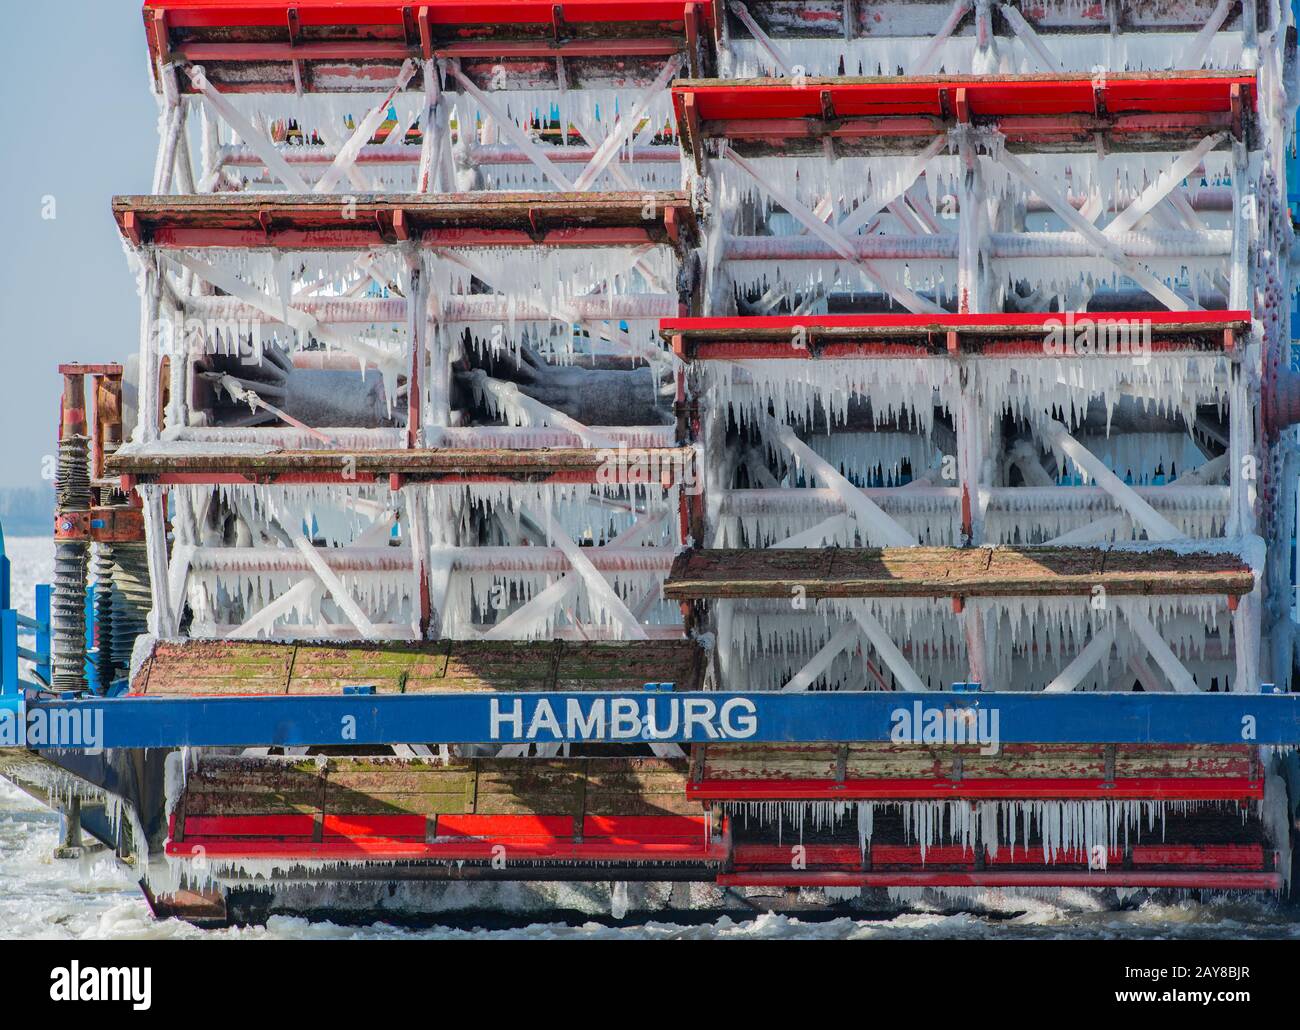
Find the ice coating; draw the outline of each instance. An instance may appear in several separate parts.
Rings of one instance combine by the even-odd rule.
[[[1077,862],[1084,855],[1092,868],[1106,868],[1106,855],[1136,842],[1162,840],[1167,815],[1211,811],[1228,812],[1239,809],[1236,803],[1198,801],[1042,800],[979,801],[963,800],[917,800],[911,801],[727,802],[724,807],[739,822],[774,827],[785,843],[801,843],[805,832],[834,829],[843,824],[856,827],[860,846],[866,851],[872,841],[877,813],[901,813],[906,839],[919,845],[923,862],[927,850],[939,844],[954,844],[973,852],[977,841],[985,846],[991,859],[1008,852],[1012,859],[1022,855],[1024,861],[1051,864],[1059,859]],[[783,838],[788,831],[794,839]]]
[[[908,38],[891,35],[878,38],[837,39],[781,38],[777,44],[790,65],[810,76],[886,76],[913,73],[932,44],[929,38]],[[1187,40],[1182,34],[1154,32],[1113,34],[1073,32],[1066,34],[1041,34],[1043,44],[1062,70],[1075,72],[1169,70],[1182,69]],[[765,48],[751,38],[734,37],[726,51],[726,74],[732,78],[784,74],[784,70]],[[939,45],[935,60],[925,71],[930,74],[964,74],[975,64],[976,41],[970,26]],[[998,37],[995,42],[996,59],[989,71],[998,74],[1024,74],[1044,71],[1040,60],[1017,38]],[[1241,33],[1236,31],[1221,31],[1212,38],[1204,63],[1205,68],[1231,69],[1240,67],[1242,52]]]
[[[595,557],[612,591],[648,625],[678,626],[681,614],[661,597],[662,584],[679,541],[674,488],[620,484],[570,485],[492,482],[431,486],[390,497],[386,489],[369,485],[189,485],[174,488],[177,540],[189,545],[185,595],[193,615],[190,636],[224,638],[280,597],[291,599],[275,621],[258,626],[255,636],[298,640],[356,636],[347,612],[323,583],[310,591],[293,588],[311,577],[311,567],[287,538],[298,534],[338,576],[346,594],[358,603],[385,637],[418,637],[420,578],[411,527],[421,518],[436,527],[423,558],[427,566],[451,571],[445,592],[434,599],[443,634],[472,639],[513,613],[565,576],[576,585],[570,601],[524,624],[506,638],[548,639],[561,629],[586,626],[598,635],[625,636],[626,628],[601,596],[590,591],[553,542],[559,532],[581,546],[602,549]],[[501,546],[521,537],[528,546]],[[636,526],[635,539],[621,541]]]
[[[1114,631],[1116,640],[1079,689],[1105,691],[1132,658],[1145,656],[1144,646],[1126,629],[1125,612],[1134,611],[1157,623],[1170,649],[1183,660],[1194,663],[1204,690],[1217,677],[1220,689],[1230,689],[1235,676],[1231,653],[1231,625],[1223,598],[1190,596],[1111,599],[1105,607],[1094,607],[1090,598],[1021,598],[967,599],[967,609],[977,612],[983,624],[988,676],[1011,690],[1041,690],[1100,630]],[[845,626],[851,624],[855,611],[865,611],[880,622],[925,684],[932,690],[946,690],[954,682],[964,682],[968,669],[967,640],[964,624],[944,598],[893,599],[885,600],[816,599],[796,608],[789,600],[718,602],[719,644],[729,673],[755,689],[779,690]],[[810,689],[867,690],[897,689],[890,669],[859,632],[852,644],[842,650]]]

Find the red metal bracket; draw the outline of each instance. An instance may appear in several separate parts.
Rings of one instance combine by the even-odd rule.
[[[1076,871],[1061,870],[972,872],[787,872],[740,872],[718,874],[717,883],[722,886],[821,887],[1092,887],[1100,888],[1135,887],[1278,891],[1284,880],[1281,873],[1254,872],[1134,870]]]
[[[689,360],[856,358],[969,354],[1000,358],[1066,354],[1066,348],[1052,349],[1046,344],[1053,333],[1111,330],[1117,324],[1149,336],[1152,353],[1205,352],[1231,348],[1238,334],[1249,332],[1251,314],[1245,311],[1173,311],[1096,312],[1063,317],[1058,313],[1019,313],[916,315],[881,314],[877,315],[670,318],[659,321],[660,334],[682,349],[679,356]],[[1097,359],[1128,356],[1132,351],[1095,349]]]
[[[684,80],[671,90],[680,125],[689,125],[694,146],[697,124],[705,137],[725,139],[738,148],[748,143],[779,144],[788,155],[818,145],[829,134],[835,141],[860,147],[889,146],[943,132],[954,123],[969,122],[998,127],[1015,144],[1091,146],[1096,133],[1107,133],[1113,141],[1177,138],[1233,125],[1240,131],[1245,109],[1255,101],[1254,77],[1223,72],[1114,74],[1099,82],[1086,75],[1034,76],[959,76],[859,79],[818,77],[798,87],[783,79],[719,80]],[[834,110],[835,125],[826,125],[826,111]]]

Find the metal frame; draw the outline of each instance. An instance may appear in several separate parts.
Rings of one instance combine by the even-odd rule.
[[[1092,521],[1042,541],[1071,547],[1118,535],[1184,543],[1168,515],[1175,504],[1201,505],[1223,522],[1216,542],[1244,548],[1266,521],[1252,484],[1237,473],[1266,446],[1250,417],[1252,372],[1277,341],[1276,326],[1251,323],[1257,272],[1243,256],[1258,238],[1255,151],[1264,132],[1278,132],[1274,109],[1256,101],[1256,5],[1247,4],[1239,21],[1228,2],[1209,5],[1186,72],[1064,72],[1030,20],[1012,5],[938,4],[930,44],[902,78],[819,78],[794,63],[784,41],[816,38],[836,52],[836,27],[802,22],[795,7],[729,3],[727,32],[748,36],[784,79],[678,81],[672,91],[684,142],[710,195],[756,189],[796,225],[777,227],[757,204],[707,230],[707,291],[693,318],[660,322],[679,355],[714,378],[682,375],[682,438],[700,446],[713,473],[704,509],[706,546],[770,515],[781,528],[752,546],[780,548],[838,545],[909,545],[925,515],[956,519],[959,545],[996,543],[985,524],[991,510],[1026,510],[1044,521],[1079,506],[1081,488],[1061,485],[1040,466],[1040,449],[1088,475]],[[1237,414],[1224,437],[1225,453],[1160,487],[1125,483],[1055,418],[1032,419],[1024,446],[1004,450],[997,418],[972,384],[990,362],[1049,356],[1043,330],[1068,307],[1081,319],[1140,319],[1153,326],[1151,354],[1173,363],[1180,355],[1222,355],[1229,376],[1217,387]],[[947,358],[954,387],[940,402],[951,412],[955,474],[930,472],[901,487],[858,487],[806,445],[831,427],[781,425],[744,398],[748,362],[762,362],[775,391],[786,363],[790,383],[815,376],[808,359],[833,360],[867,380],[872,359]],[[1090,290],[1068,297],[1028,296],[1017,315],[990,306],[1001,259],[1097,258],[1134,286],[1132,301],[1089,312]],[[917,690],[914,662],[856,609],[835,615],[802,656],[780,654],[794,674],[783,689],[808,690],[842,655],[861,649],[865,683]],[[1104,155],[1136,147],[1170,151],[1163,170],[1116,201],[1106,223],[1094,201],[1056,189],[1021,155],[1076,150]],[[795,196],[771,160],[799,155],[801,172],[870,154],[869,175],[890,159],[900,174],[858,197],[831,193]],[[990,71],[996,34],[1017,36],[1045,68],[1036,75],[936,75],[938,47],[972,20],[976,72]],[[1266,567],[1259,565],[1256,590],[1233,606],[1236,690],[1256,690],[1261,627],[1287,618],[1274,601],[1262,612]],[[1150,652],[1169,680],[1167,685],[1135,659],[1146,689],[1196,690],[1193,675],[1146,616],[1126,609],[1121,642]],[[1222,262],[1214,280],[1231,312],[1197,310],[1205,301],[1146,267],[1151,260],[1192,253]],[[1116,642],[1113,632],[1099,632],[1059,658],[1064,666],[1047,687],[1054,692],[1078,689]],[[961,166],[953,213],[934,210],[919,179],[947,147]],[[1192,198],[1182,182],[1195,182],[1207,154],[1231,150],[1232,196]],[[1211,39],[1228,24],[1244,28],[1242,71],[1200,71]],[[954,617],[965,633],[969,681],[989,683],[981,617],[954,600]],[[748,288],[746,266],[794,268],[791,287],[773,284],[737,316],[731,297]],[[870,4],[846,3],[842,25],[846,61],[854,39],[889,37],[892,26],[863,20]],[[958,311],[949,315],[905,273],[916,264],[939,266]],[[826,305],[854,303],[854,274],[881,302],[913,314],[827,315]],[[727,642],[740,633],[743,602],[693,614]],[[1231,333],[1167,335],[1159,327],[1238,319]],[[725,434],[727,400],[734,418],[759,433],[759,444]],[[839,277],[838,293],[798,286],[801,266],[810,279]],[[1040,232],[1025,216],[1041,211],[1067,230]],[[1019,185],[1019,193],[988,189],[991,170]],[[723,679],[743,675],[723,643]],[[1228,199],[1228,228],[1210,227]],[[1023,475],[1023,487],[1011,487],[1007,469]],[[780,576],[787,588],[800,582],[794,570]],[[725,391],[713,392],[722,375],[735,376]]]

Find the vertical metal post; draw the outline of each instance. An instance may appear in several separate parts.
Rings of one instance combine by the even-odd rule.
[[[18,617],[16,611],[7,607],[0,611],[0,695],[14,695],[19,693],[18,660]]]
[[[418,448],[424,445],[423,428],[428,323],[426,317],[427,291],[425,287],[421,256],[417,254],[410,258],[409,283],[407,294],[407,328],[410,357],[407,380],[407,418],[406,447]]]
[[[35,589],[35,617],[37,624],[34,649],[39,657],[35,665],[35,673],[46,684],[51,683],[51,606],[52,586],[48,584],[38,584]]]
[[[3,530],[0,526],[0,609],[6,609],[11,607],[11,564],[5,552]]]

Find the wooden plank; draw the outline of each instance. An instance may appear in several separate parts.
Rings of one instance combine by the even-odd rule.
[[[686,788],[689,764],[687,760],[647,759],[633,759],[593,760],[589,762],[585,804],[586,815],[640,815],[673,814],[696,815],[703,814],[700,805],[687,799]]]
[[[414,480],[505,478],[522,480],[589,477],[608,464],[609,453],[595,448],[461,448],[358,451],[349,455],[346,469],[337,451],[277,449],[255,454],[214,452],[177,454],[162,446],[115,453],[106,459],[107,475],[131,475],[143,480],[161,476],[243,475],[254,481],[281,476],[335,476],[364,481],[396,474]],[[647,467],[668,470],[687,467],[693,452],[688,448],[646,448]]]
[[[312,813],[320,811],[321,796],[319,792],[312,795],[284,795],[232,791],[208,794],[187,792],[183,803],[185,815],[282,815]]]
[[[378,693],[414,693],[438,689],[445,676],[448,661],[449,641],[426,642],[364,643],[329,645],[298,645],[288,694],[337,693],[347,685],[373,685]]]
[[[703,806],[686,798],[687,759],[632,758],[514,759],[461,759],[444,763],[423,759],[336,757],[318,760],[245,757],[214,757],[190,775],[183,801],[186,815],[269,815],[311,813],[339,815],[390,814],[440,814],[603,816],[705,815]]]
[[[123,232],[129,231],[145,243],[163,246],[206,245],[278,245],[354,249],[372,237],[376,242],[397,242],[393,216],[399,212],[408,238],[447,245],[483,243],[470,237],[476,233],[507,233],[523,242],[551,237],[550,243],[564,243],[568,231],[634,230],[649,238],[668,243],[665,213],[671,210],[679,230],[694,236],[695,220],[688,196],[682,191],[588,192],[576,192],[415,195],[368,195],[346,207],[327,195],[267,194],[191,194],[180,196],[127,195],[113,197],[113,214]],[[645,218],[647,207],[655,213],[652,219]]]
[[[464,692],[485,692],[495,690],[518,690],[539,691],[552,689],[557,653],[561,645],[557,642],[481,641],[451,641],[446,675],[437,689]]]
[[[1184,746],[1146,746],[1133,745],[1116,748],[1115,775],[1119,777],[1140,777],[1163,776],[1184,778],[1209,777],[1244,777],[1259,773],[1252,759],[1252,748],[1248,745],[1208,747]]]
[[[1254,588],[1252,569],[1236,555],[1210,552],[1181,553],[1168,549],[1134,551],[1062,547],[1014,547],[970,548],[914,547],[910,548],[835,548],[813,553],[798,549],[734,549],[688,550],[676,558],[664,594],[673,599],[788,597],[801,588],[808,598],[859,597],[1090,596],[1098,586],[1115,595],[1203,595],[1240,596]]]
[[[934,745],[855,743],[847,746],[846,779],[902,779],[951,778],[960,755],[962,779],[1104,779],[1107,775],[1106,744],[1004,744],[996,755],[982,755],[978,745]],[[772,744],[709,744],[706,749],[704,777],[719,780],[774,780],[835,779],[838,747]],[[1183,745],[1122,745],[1114,748],[1114,778],[1186,778],[1245,777],[1251,773],[1251,758],[1248,746],[1218,747]]]
[[[231,694],[236,693],[281,694],[286,692],[293,655],[293,645],[264,644],[252,642],[233,647],[224,642],[195,641],[180,643],[160,641],[142,664],[132,685],[133,692],[153,696],[197,694]]]
[[[379,693],[474,692],[552,690],[638,691],[648,682],[674,682],[679,689],[698,689],[703,674],[704,656],[697,642],[686,640],[600,642],[462,641],[443,640],[424,642],[340,642],[328,645],[234,641],[157,642],[133,681],[132,692],[163,695],[278,694],[337,694],[347,685],[374,686]]]
[[[586,760],[479,759],[474,812],[483,815],[540,814],[570,815],[579,819],[583,813],[585,794]]]
[[[611,643],[565,642],[558,652],[553,689],[564,691],[593,690],[618,691],[642,689],[646,683],[673,683],[678,690],[700,690],[704,669],[704,652],[693,641],[648,640]]]

